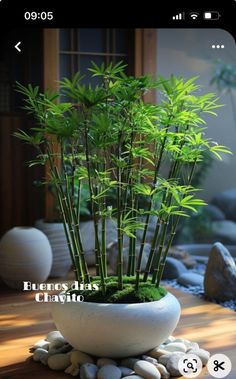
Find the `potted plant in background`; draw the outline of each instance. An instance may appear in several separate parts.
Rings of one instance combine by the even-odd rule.
[[[172,76],[169,80],[159,77],[156,81],[146,76],[136,78],[125,76],[123,63],[97,66],[94,62],[89,71],[101,81],[95,88],[81,84],[82,78],[78,72],[72,80],[65,78],[60,82],[61,93],[40,93],[38,87],[18,85],[18,90],[24,95],[27,110],[35,115],[39,126],[32,128],[32,135],[19,130],[16,136],[37,149],[36,163],[50,166],[50,180],[55,187],[76,279],[80,283],[84,283],[88,288],[96,283],[99,287],[98,291],[83,290],[84,302],[53,303],[52,313],[55,323],[68,342],[77,349],[99,356],[119,357],[142,353],[162,343],[172,332],[176,326],[180,315],[180,307],[176,298],[159,285],[168,253],[181,217],[188,217],[188,211],[194,211],[205,203],[194,195],[199,190],[191,185],[195,168],[203,158],[203,154],[208,151],[220,158],[220,152],[228,153],[228,149],[205,137],[204,132],[206,126],[202,116],[207,113],[215,115],[214,110],[219,107],[213,93],[199,94],[200,86],[195,83],[196,78],[186,80]],[[88,184],[94,230],[95,245],[96,277],[91,276],[85,258],[80,227],[81,185]],[[108,276],[106,241],[107,237],[106,228],[108,219],[115,223],[117,236],[117,271],[115,276]],[[148,104],[143,101],[144,94],[150,89],[159,91],[159,104]],[[155,228],[150,246],[145,243],[149,222],[152,216],[155,220]],[[115,204],[109,203],[107,195],[112,190],[115,194]],[[64,94],[71,102],[57,103],[57,99]],[[123,245],[126,238],[129,242],[129,249],[124,253]],[[148,205],[144,209],[139,205],[144,196]],[[137,233],[142,233],[141,244],[137,244]],[[127,271],[124,271],[124,260],[127,259]]]

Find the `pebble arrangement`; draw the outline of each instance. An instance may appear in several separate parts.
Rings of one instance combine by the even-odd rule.
[[[170,336],[163,344],[140,356],[121,359],[113,359],[105,357],[95,357],[74,349],[66,341],[59,331],[53,331],[48,334],[46,338],[36,342],[29,352],[33,353],[33,360],[48,366],[51,370],[63,371],[71,376],[83,379],[168,379],[171,377],[177,377],[181,376],[178,367],[178,361],[184,353],[196,354],[201,360],[204,367],[210,356],[209,352],[200,348],[196,342]]]

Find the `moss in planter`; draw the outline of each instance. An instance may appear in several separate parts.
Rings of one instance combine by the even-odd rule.
[[[158,288],[149,281],[145,282],[141,282],[138,290],[135,289],[135,277],[124,277],[124,282],[123,289],[119,291],[118,286],[117,277],[112,276],[112,277],[107,278],[107,288],[105,296],[102,292],[101,288],[97,291],[90,291],[86,290],[82,291],[70,291],[71,295],[73,293],[79,294],[84,296],[84,301],[100,303],[121,303],[125,304],[130,303],[141,303],[159,300],[167,294],[167,292],[164,288],[160,287]],[[96,278],[94,278],[93,283],[99,284],[99,280]]]

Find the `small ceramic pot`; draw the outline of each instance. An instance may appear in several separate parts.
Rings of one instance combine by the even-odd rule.
[[[52,303],[51,306],[53,318],[58,329],[69,343],[75,348],[82,351],[97,356],[118,357],[134,356],[142,354],[159,345],[171,335],[177,324],[180,316],[180,305],[177,299],[171,294],[167,293],[163,298],[158,301],[144,303],[126,304],[108,304],[102,303],[80,302]]]
[[[52,264],[52,253],[50,244],[44,233],[33,227],[15,227],[8,231],[2,238],[0,242],[0,275],[3,281],[9,286],[13,288],[21,289],[23,285],[23,281],[29,281],[38,283],[43,282],[48,278]]]

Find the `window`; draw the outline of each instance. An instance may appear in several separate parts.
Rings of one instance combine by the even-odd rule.
[[[111,62],[115,63],[121,61],[128,64],[127,73],[133,74],[134,40],[134,30],[130,29],[112,29],[84,28],[82,29],[60,29],[59,41],[60,43],[59,59],[60,65],[60,79],[64,77],[71,78],[78,71],[80,71],[82,75],[88,74],[87,69],[91,65],[91,61],[94,61],[97,65],[101,65],[103,62],[107,64]],[[98,78],[93,78],[91,82],[96,85]],[[87,81],[84,78],[84,83]]]

